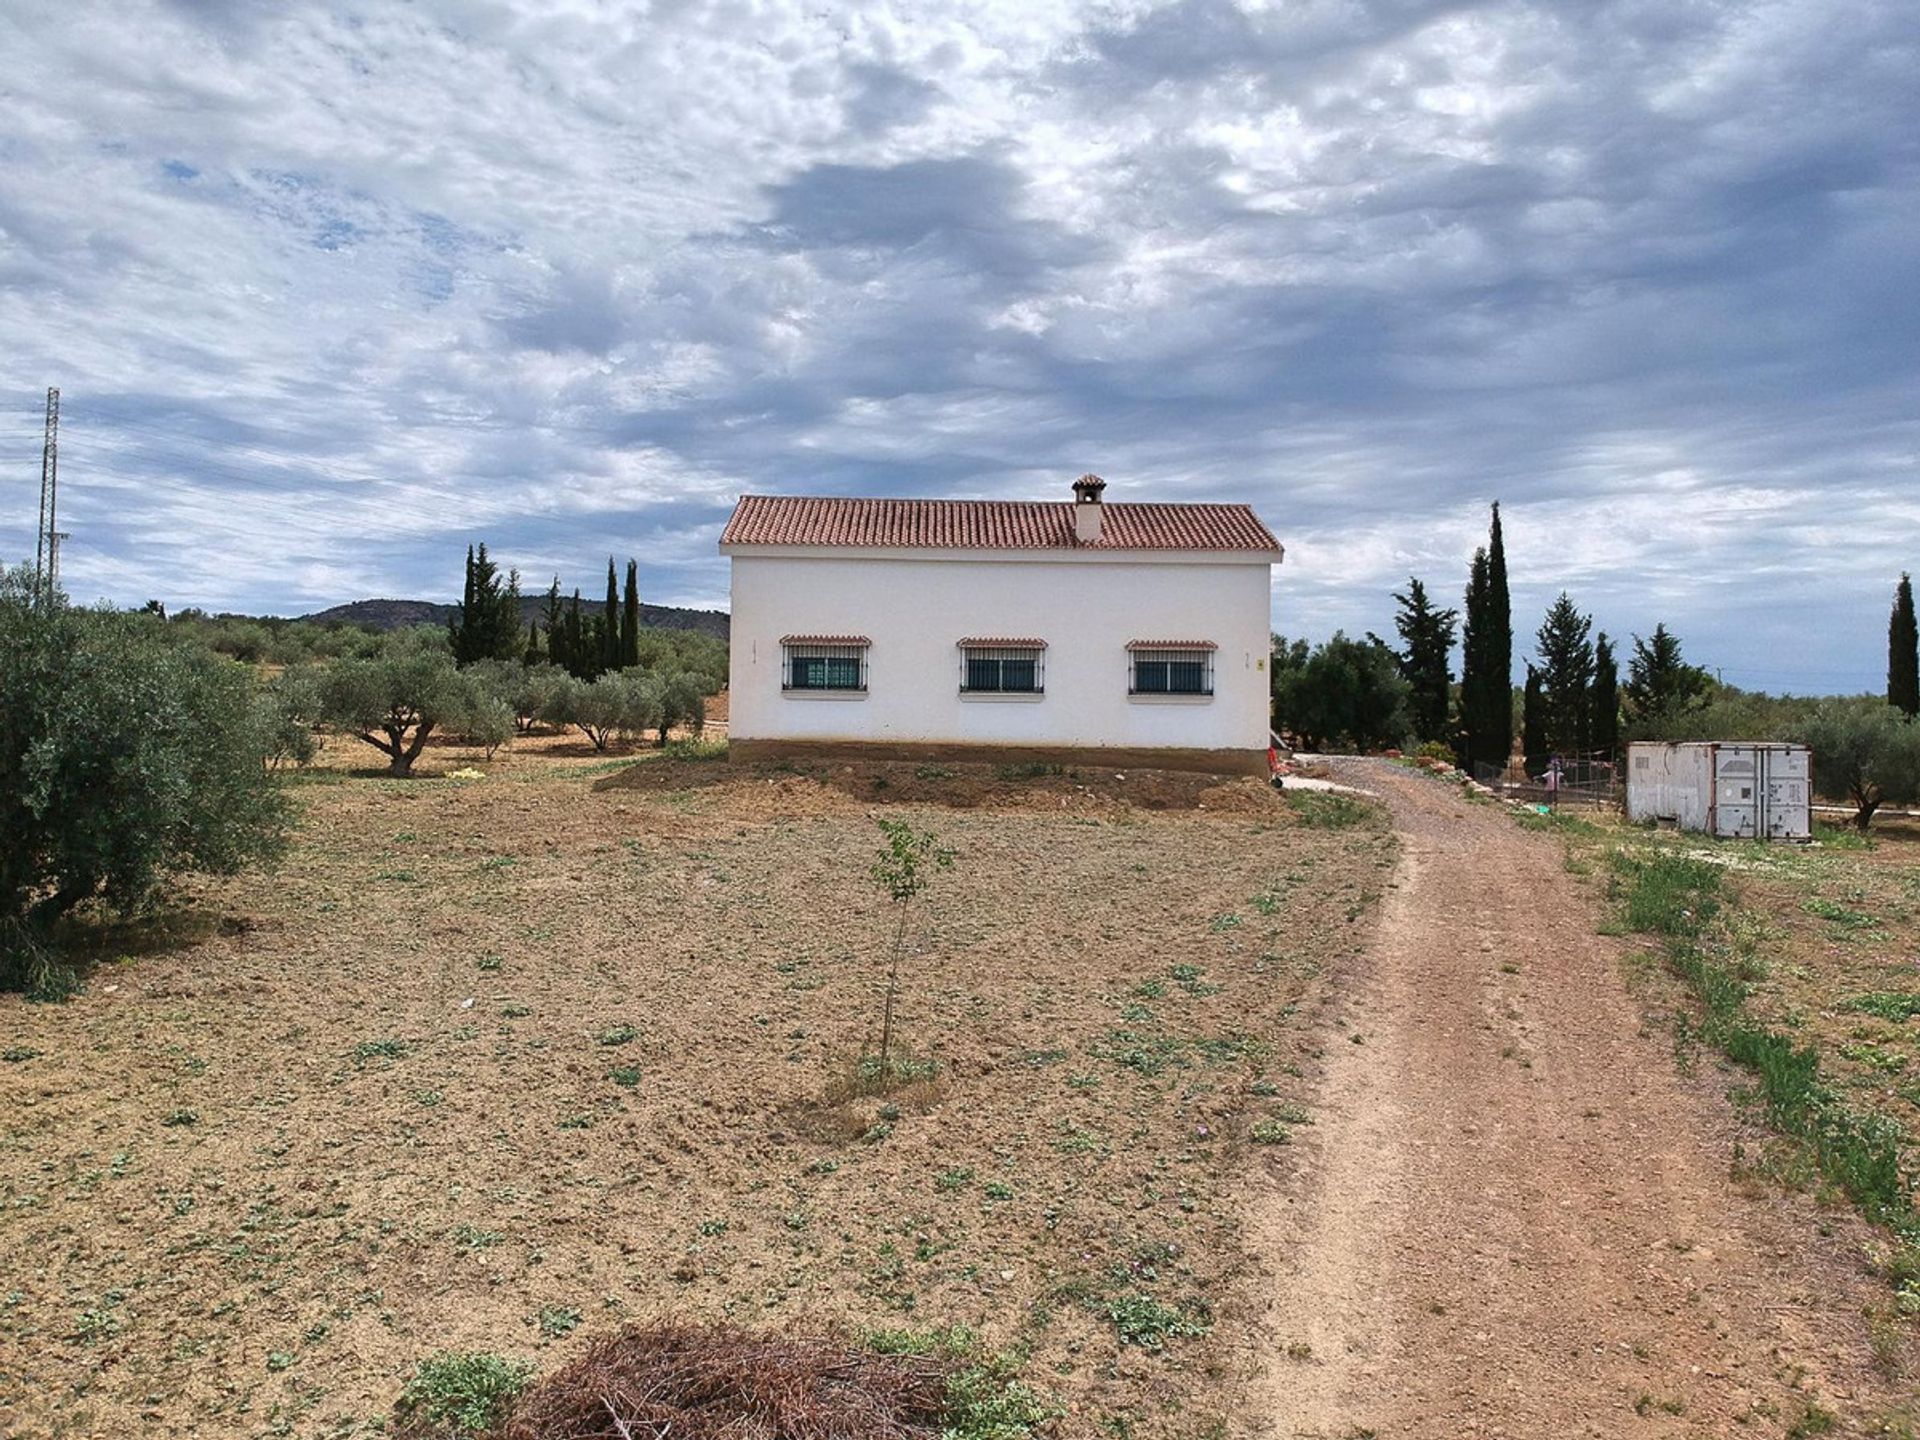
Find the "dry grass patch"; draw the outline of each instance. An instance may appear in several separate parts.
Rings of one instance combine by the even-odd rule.
[[[494,1352],[551,1373],[609,1335],[662,1316],[780,1330],[808,1316],[864,1332],[969,1327],[989,1350],[1026,1354],[1026,1379],[1079,1416],[1139,1436],[1186,1434],[1232,1407],[1238,1349],[1263,1310],[1241,1231],[1240,1195],[1256,1166],[1286,1162],[1287,1148],[1250,1143],[1312,1058],[1306,1020],[1331,965],[1360,946],[1392,852],[1378,825],[1313,829],[1257,783],[1199,784],[1184,809],[1137,804],[1138,778],[1051,776],[992,804],[888,806],[956,849],[955,868],[917,905],[902,971],[899,1029],[923,1075],[868,1086],[854,1066],[875,1051],[891,916],[871,882],[875,796],[825,779],[671,756],[640,761],[654,782],[595,785],[617,771],[572,757],[545,758],[535,741],[476,781],[392,781],[327,771],[299,783],[305,819],[288,864],[267,881],[204,884],[187,901],[224,920],[165,949],[96,968],[82,997],[63,1007],[0,1001],[9,1047],[0,1085],[0,1429],[23,1435],[377,1434],[418,1362],[437,1351]]]

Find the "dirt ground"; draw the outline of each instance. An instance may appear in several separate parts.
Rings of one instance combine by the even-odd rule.
[[[1888,1297],[1862,1258],[1875,1239],[1849,1210],[1733,1176],[1741,1147],[1755,1144],[1724,1097],[1734,1078],[1704,1057],[1691,1075],[1676,1067],[1672,1036],[1642,1023],[1652,997],[1629,987],[1638,942],[1601,936],[1603,914],[1590,887],[1569,877],[1557,840],[1521,832],[1510,813],[1383,762],[1344,762],[1335,775],[1384,795],[1406,847],[1374,946],[1342,977],[1332,1025],[1351,1042],[1330,1045],[1313,1094],[1320,1120],[1301,1149],[1303,1165],[1267,1197],[1255,1226],[1273,1268],[1267,1367],[1258,1408],[1280,1437],[1912,1434],[1912,1350],[1875,1369],[1865,1317]]]
[[[413,1363],[440,1348],[502,1350],[552,1368],[626,1319],[664,1315],[886,1327],[969,1326],[1028,1355],[1026,1377],[1065,1405],[1064,1434],[1187,1436],[1228,1433],[1266,1299],[1245,1228],[1244,1195],[1287,1168],[1330,976],[1361,946],[1393,860],[1393,840],[1362,814],[1297,808],[1256,782],[1090,773],[750,770],[676,756],[605,757],[568,738],[519,742],[494,760],[436,745],[411,783],[384,779],[373,751],[343,741],[293,784],[304,809],[295,850],[277,873],[193,886],[164,924],[116,933],[82,995],[64,1006],[0,998],[0,1435],[353,1435],[377,1433]],[[836,1088],[875,1039],[888,906],[869,881],[880,812],[930,828],[956,852],[911,927],[901,1030],[934,1077],[890,1100],[844,1098]],[[445,779],[471,762],[485,779]]]

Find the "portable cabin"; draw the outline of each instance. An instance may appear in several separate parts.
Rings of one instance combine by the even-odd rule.
[[[1627,814],[1637,823],[1669,823],[1680,829],[1726,838],[1805,840],[1811,837],[1811,753],[1804,745],[1776,742],[1633,742],[1627,749]]]

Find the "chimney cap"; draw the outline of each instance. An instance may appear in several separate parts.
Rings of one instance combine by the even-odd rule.
[[[1096,474],[1089,473],[1080,477],[1072,486],[1077,501],[1084,503],[1099,503],[1101,493],[1106,487],[1106,482]]]

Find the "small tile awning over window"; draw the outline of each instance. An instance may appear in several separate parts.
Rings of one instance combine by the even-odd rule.
[[[1206,640],[1186,640],[1136,639],[1128,642],[1126,648],[1130,651],[1154,650],[1193,651],[1199,650],[1210,651],[1217,650],[1218,646],[1214,642]]]
[[[779,643],[790,646],[870,646],[871,642],[867,636],[854,635],[804,634],[783,636]]]
[[[1017,638],[990,636],[963,638],[957,642],[961,648],[1020,649],[1035,650],[1047,648],[1047,643],[1044,639],[1034,638]]]

